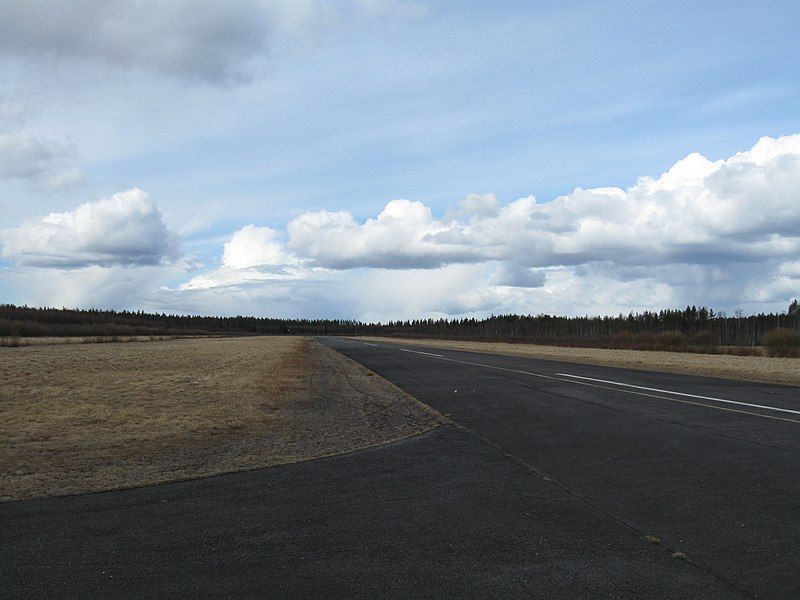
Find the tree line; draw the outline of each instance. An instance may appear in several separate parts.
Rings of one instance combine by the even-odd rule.
[[[366,335],[539,343],[544,344],[610,347],[712,346],[757,346],[763,343],[764,335],[775,329],[786,330],[800,337],[800,306],[795,299],[785,313],[762,313],[745,316],[741,310],[732,315],[705,307],[688,306],[684,309],[669,309],[631,313],[627,315],[570,317],[546,315],[501,315],[480,319],[420,319],[371,323],[344,319],[284,319],[243,316],[223,317],[90,309],[40,308],[0,304],[0,337],[76,336],[191,335]]]

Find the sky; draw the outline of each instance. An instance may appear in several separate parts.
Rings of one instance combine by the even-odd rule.
[[[352,318],[367,320],[480,316],[505,313],[614,314],[696,304],[730,312],[783,311],[800,292],[800,7],[797,2],[575,1],[416,2],[399,0],[171,0],[0,1],[0,302],[41,306],[90,307],[223,315]]]

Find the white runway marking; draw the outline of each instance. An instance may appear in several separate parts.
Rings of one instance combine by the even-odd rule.
[[[800,415],[800,411],[763,405],[730,400],[713,397],[692,394],[662,389],[642,386],[625,383],[587,377],[563,373],[555,373],[559,376],[591,381],[643,390],[648,391],[671,394],[680,396],[706,400],[749,407],[788,413]]]
[[[399,350],[412,353],[437,357],[442,359],[444,355],[425,352],[411,350],[400,348]]]
[[[729,408],[663,396],[656,396],[644,392],[656,392],[743,406],[792,414],[800,415],[800,411],[742,402],[652,388],[630,384],[561,373],[551,375],[461,360],[447,357],[443,355],[397,348],[401,351],[431,356],[438,358],[445,361],[508,372],[522,374],[539,378],[597,387],[603,387],[596,384],[600,383],[631,388],[630,390],[623,389],[618,391],[682,403],[695,405],[718,410],[746,414],[752,416],[795,423],[800,423],[796,420],[787,418],[751,412],[739,409]]]

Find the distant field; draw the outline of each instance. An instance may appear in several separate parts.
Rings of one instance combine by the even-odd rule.
[[[439,425],[442,417],[382,379],[315,341],[293,337],[251,337],[240,338],[172,340],[159,343],[126,343],[47,345],[0,349],[0,500],[104,490],[181,479],[286,463],[348,451],[405,437]]]
[[[50,345],[82,344],[99,343],[138,342],[149,341],[163,341],[176,339],[210,337],[223,337],[221,336],[189,336],[167,335],[133,335],[131,336],[65,336],[19,337],[0,337],[0,347],[14,347],[27,346]]]
[[[800,358],[773,358],[762,356],[743,356],[656,351],[585,348],[487,342],[406,339],[377,337],[362,337],[357,339],[457,350],[470,351],[555,360],[643,370],[685,374],[693,374],[713,377],[789,385],[800,385]]]

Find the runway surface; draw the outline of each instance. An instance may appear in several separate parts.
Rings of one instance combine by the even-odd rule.
[[[716,598],[797,598],[800,584],[800,389],[776,386],[331,338],[325,342],[452,418],[453,424],[394,444],[332,458],[193,481],[118,492],[0,504],[0,581],[10,597],[85,596],[359,597]]]

